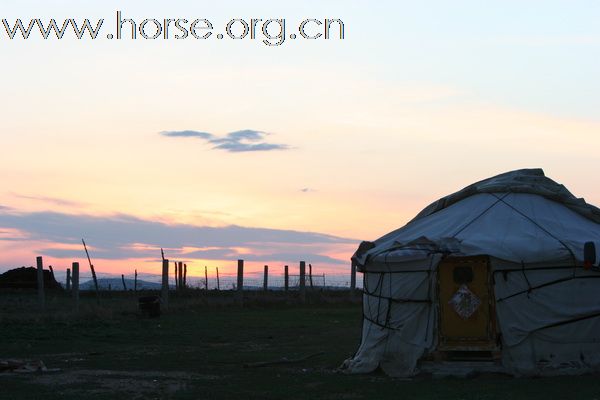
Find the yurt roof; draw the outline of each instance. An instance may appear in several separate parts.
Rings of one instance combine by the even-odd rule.
[[[562,204],[597,223],[600,223],[600,209],[587,203],[583,198],[577,198],[564,186],[547,177],[541,168],[535,169],[523,169],[507,172],[472,184],[459,191],[444,197],[432,203],[418,214],[413,221],[434,213],[477,193],[526,193],[538,195]]]
[[[546,177],[542,169],[525,169],[506,173],[475,183],[428,206],[405,226],[385,235],[374,242],[363,242],[352,259],[362,268],[367,261],[380,267],[423,260],[433,252],[466,256],[475,255],[488,255],[504,260],[521,264],[549,262],[582,261],[584,242],[593,241],[600,245],[600,210],[571,194],[565,187]]]

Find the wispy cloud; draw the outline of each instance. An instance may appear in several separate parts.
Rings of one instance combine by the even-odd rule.
[[[60,206],[72,207],[76,207],[84,205],[83,203],[75,201],[58,198],[46,196],[34,195],[28,195],[16,193],[9,193],[13,196],[17,198],[35,201]],[[0,206],[1,211],[4,207]]]
[[[240,254],[234,249],[225,248],[219,249],[200,250],[183,255],[188,258],[207,259],[229,259],[233,260],[241,258],[247,261],[258,261],[271,260],[285,262],[289,262],[301,260],[308,260],[313,263],[342,264],[348,264],[347,260],[342,260],[331,257],[327,255],[309,252],[296,251],[284,252],[271,251],[263,252],[259,254],[249,253]]]
[[[160,132],[160,135],[167,137],[192,138],[202,139],[208,143],[213,145],[213,149],[223,150],[230,152],[253,152],[262,151],[285,150],[291,148],[285,144],[271,143],[264,141],[269,134],[268,132],[246,129],[229,133],[224,136],[217,136],[207,132],[189,130],[177,131],[166,131]]]
[[[16,241],[23,240],[28,238],[27,234],[17,229],[9,228],[8,229],[0,228],[0,241]]]
[[[78,247],[83,236],[93,247],[93,256],[105,259],[153,258],[160,256],[156,249],[164,247],[172,257],[183,258],[228,259],[234,260],[238,258],[289,262],[305,259],[309,261],[343,264],[347,261],[328,256],[326,249],[335,246],[356,243],[356,240],[312,232],[235,226],[211,227],[182,224],[169,224],[142,219],[128,215],[117,215],[109,217],[70,214],[55,212],[40,212],[20,213],[8,211],[0,211],[0,229],[5,232],[6,239],[19,239],[53,244],[37,250],[41,253],[52,257],[76,259],[82,256],[82,250]],[[190,252],[188,248],[197,249]]]
[[[163,136],[170,137],[179,137],[198,138],[205,139],[209,140],[213,138],[212,134],[205,132],[189,130],[184,130],[182,131],[164,131],[159,133]]]

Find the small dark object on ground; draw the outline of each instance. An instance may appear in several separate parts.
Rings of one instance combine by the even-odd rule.
[[[0,373],[6,372],[9,373],[13,372],[18,373],[50,372],[56,372],[61,370],[57,368],[52,369],[48,369],[45,365],[41,360],[34,361],[20,360],[0,360]]]
[[[160,317],[160,296],[145,296],[138,299],[139,306],[139,310],[141,311],[143,315],[146,315],[150,317]]]

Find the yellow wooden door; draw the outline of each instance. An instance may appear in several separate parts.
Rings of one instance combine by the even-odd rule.
[[[439,350],[476,351],[483,351],[494,350],[496,346],[495,319],[494,303],[491,289],[488,257],[465,257],[463,258],[449,258],[440,263],[438,270],[438,293],[440,314],[439,319],[439,337]]]

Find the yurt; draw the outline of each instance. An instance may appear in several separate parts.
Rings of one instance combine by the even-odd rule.
[[[473,184],[430,205],[404,226],[372,242],[362,242],[352,259],[358,271],[363,272],[363,323],[361,343],[355,355],[343,364],[349,373],[367,373],[380,368],[389,375],[406,377],[416,375],[425,363],[447,363],[469,360],[498,365],[504,372],[518,376],[577,374],[600,370],[600,273],[596,251],[600,243],[600,210],[571,194],[565,187],[546,177],[540,168],[508,172]]]

